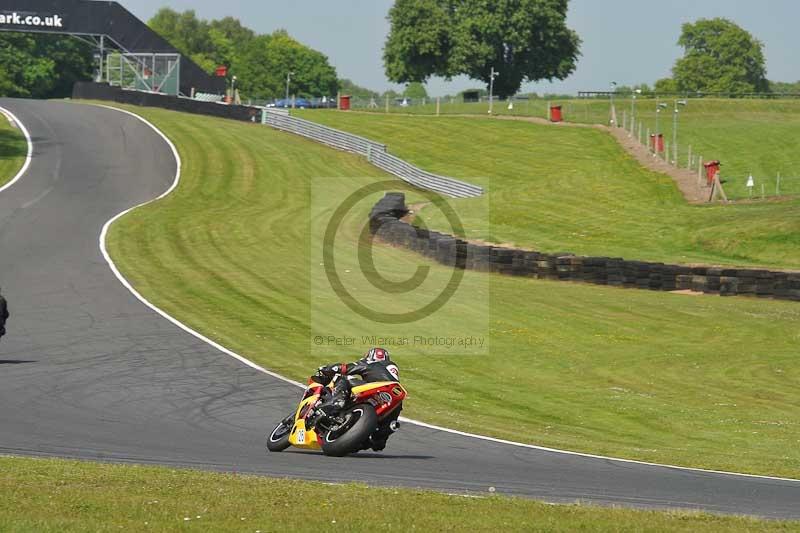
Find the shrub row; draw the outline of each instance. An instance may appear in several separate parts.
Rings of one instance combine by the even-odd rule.
[[[542,279],[570,281],[661,291],[687,290],[724,296],[743,295],[800,301],[800,273],[790,273],[765,270],[723,268],[704,266],[687,266],[627,260],[609,257],[587,257],[566,253],[549,254],[533,251],[469,243],[454,236],[420,228],[401,220],[408,212],[405,203],[405,195],[401,193],[387,193],[373,208],[370,214],[370,229],[372,234],[386,242],[418,252],[443,264],[473,270]]]

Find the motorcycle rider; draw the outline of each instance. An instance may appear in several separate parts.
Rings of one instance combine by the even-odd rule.
[[[323,387],[328,385],[335,377],[340,376],[336,383],[333,393],[323,400],[317,408],[327,415],[331,415],[344,406],[351,393],[351,388],[347,376],[360,376],[364,383],[383,381],[399,382],[399,368],[391,361],[389,351],[378,347],[374,347],[367,351],[362,359],[351,363],[338,363],[319,367],[317,373],[308,380],[321,386],[318,392],[323,393]],[[402,405],[384,419],[376,432],[371,439],[371,446],[374,451],[384,450],[388,438],[397,426],[397,420],[402,409]]]
[[[6,321],[9,317],[7,302],[0,292],[0,339],[6,333],[5,328]]]

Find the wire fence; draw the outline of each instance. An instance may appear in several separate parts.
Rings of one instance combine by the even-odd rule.
[[[693,101],[669,100],[632,103],[629,99],[610,111],[609,125],[624,128],[630,136],[649,149],[651,153],[677,168],[697,172],[699,184],[708,183],[705,165],[713,161],[721,161],[719,172],[726,191],[731,199],[764,199],[800,194],[800,143],[796,134],[800,126],[800,107],[797,103],[780,105],[764,102],[735,109],[723,109],[716,105],[700,105]]]
[[[577,123],[600,124],[624,128],[643,145],[651,146],[651,135],[663,134],[663,150],[651,148],[651,152],[675,166],[696,172],[700,183],[706,179],[703,164],[713,160],[721,160],[720,176],[729,199],[754,199],[800,195],[800,103],[800,98],[779,99],[749,98],[716,99],[705,97],[667,99],[648,95],[604,95],[581,98],[519,96],[503,99],[482,96],[475,101],[466,101],[459,97],[423,98],[351,98],[351,108],[362,112],[437,115],[470,115],[485,114],[534,117],[546,120],[551,118],[550,107],[559,106],[564,121]],[[675,104],[685,99],[687,106]]]

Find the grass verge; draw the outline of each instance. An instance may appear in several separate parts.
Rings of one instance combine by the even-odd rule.
[[[622,257],[637,260],[734,265],[752,265],[800,269],[800,199],[789,202],[720,206],[688,206],[669,177],[643,169],[609,134],[589,128],[560,128],[522,122],[481,120],[477,118],[406,116],[389,116],[313,110],[297,114],[307,118],[389,144],[391,152],[427,170],[485,185],[489,194],[490,224],[472,214],[476,200],[455,201],[454,207],[474,237],[496,242],[509,243],[551,253],[566,251],[586,255]],[[446,228],[441,216],[435,216],[427,223],[436,228]]]
[[[0,116],[0,187],[8,183],[23,166],[27,153],[27,142],[23,134],[3,116]]]
[[[273,532],[280,531],[371,531],[376,529],[392,531],[495,531],[584,531],[588,530],[717,532],[750,530],[769,531],[799,531],[800,523],[771,521],[678,511],[661,512],[616,509],[577,505],[549,505],[528,500],[493,496],[471,498],[404,489],[383,489],[354,484],[338,485],[156,467],[108,465],[62,460],[0,457],[0,530],[8,532],[133,531]]]
[[[424,321],[399,330],[373,324],[349,313],[340,301],[314,289],[320,277],[312,257],[310,235],[318,226],[310,208],[311,184],[318,176],[338,176],[324,192],[329,212],[358,187],[383,177],[363,160],[261,126],[151,109],[133,108],[159,126],[176,144],[184,161],[183,183],[170,197],[125,216],[110,229],[109,250],[125,276],[149,299],[183,322],[241,354],[287,376],[301,380],[320,364],[357,356],[367,344],[314,346],[311,331],[409,335],[485,330],[490,347],[481,357],[400,345],[394,352],[411,394],[405,414],[434,423],[504,438],[580,451],[689,466],[797,477],[800,473],[800,427],[798,423],[800,368],[796,363],[800,306],[792,302],[688,296],[466,273],[461,297]],[[421,259],[413,253],[382,247],[376,252],[382,267],[414,271]],[[356,236],[369,210],[369,202],[344,221],[343,251],[354,252]],[[391,306],[395,299],[372,291],[364,281],[355,287]],[[430,264],[433,279],[450,275],[446,268]],[[343,267],[357,274],[359,264],[351,256]],[[488,308],[478,305],[484,297],[489,283]]]

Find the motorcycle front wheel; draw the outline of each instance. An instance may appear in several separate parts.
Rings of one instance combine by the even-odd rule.
[[[267,449],[271,452],[280,452],[290,447],[289,437],[291,433],[292,427],[291,416],[278,424],[267,437]]]
[[[358,404],[344,411],[340,417],[345,420],[340,424],[325,431],[322,436],[322,450],[325,455],[341,457],[360,450],[363,443],[367,441],[378,425],[378,418],[372,405],[366,404]]]

